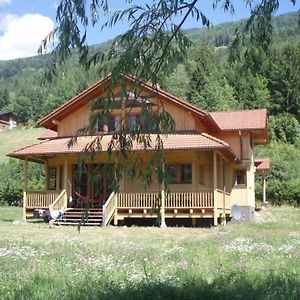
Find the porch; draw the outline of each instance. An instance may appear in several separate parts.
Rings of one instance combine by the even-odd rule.
[[[195,224],[196,220],[200,218],[211,218],[213,221],[212,225],[217,225],[220,221],[230,217],[231,210],[231,205],[230,194],[217,189],[204,189],[200,191],[186,192],[166,192],[164,191],[158,192],[130,193],[126,192],[112,193],[102,207],[97,210],[97,221],[101,220],[103,227],[112,224],[117,225],[126,219],[143,218],[147,219],[151,218],[155,219],[160,218],[162,226],[166,226],[166,219],[187,218],[192,220],[192,224]],[[48,211],[59,210],[66,210],[68,206],[67,192],[64,190],[59,193],[50,191],[42,192],[24,192],[24,202],[23,200],[24,217],[30,216],[35,208],[50,210]],[[80,210],[76,209],[71,209],[67,212],[72,215],[72,221],[79,223],[85,209]],[[99,221],[93,225],[100,225]],[[90,209],[93,210],[95,216],[95,209]]]

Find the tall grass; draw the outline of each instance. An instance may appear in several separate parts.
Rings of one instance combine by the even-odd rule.
[[[27,226],[13,226],[10,222],[4,220],[9,210],[0,207],[0,286],[0,299],[218,299],[300,299],[300,226],[299,209],[283,207],[267,209],[261,224],[237,225],[207,229],[175,228],[160,229],[156,228],[140,228],[136,227],[126,228],[82,228],[79,235],[74,227],[60,227],[50,228],[44,224],[31,224]],[[9,218],[19,217],[21,211],[14,210]]]

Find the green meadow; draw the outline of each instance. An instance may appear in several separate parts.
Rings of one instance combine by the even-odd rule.
[[[269,207],[259,213],[256,224],[242,225],[228,225],[224,227],[208,228],[176,228],[134,227],[82,228],[78,231],[76,227],[51,227],[40,221],[32,221],[27,225],[12,225],[13,220],[21,219],[21,208],[7,207],[0,207],[0,299],[162,299],[300,299],[300,210],[292,207]]]

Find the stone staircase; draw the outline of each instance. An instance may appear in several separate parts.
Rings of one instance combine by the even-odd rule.
[[[102,208],[93,208],[91,209],[77,208],[66,210],[62,218],[59,218],[54,221],[54,225],[71,225],[75,226],[80,224],[82,226],[100,226],[102,225],[103,217],[103,212]]]

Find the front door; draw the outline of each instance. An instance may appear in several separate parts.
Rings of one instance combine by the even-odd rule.
[[[75,165],[74,176],[74,190],[73,192],[75,199],[79,197],[82,198],[81,200],[89,202],[93,207],[101,206],[105,203],[111,192],[108,182],[104,167],[104,164],[83,164],[81,165]]]

